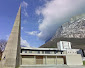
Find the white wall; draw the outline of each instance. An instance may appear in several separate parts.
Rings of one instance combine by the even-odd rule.
[[[64,50],[71,49],[71,42],[65,41],[61,41],[57,43],[57,46],[59,50]]]
[[[67,65],[83,65],[82,58],[80,54],[75,54],[77,55],[66,55],[66,59]]]

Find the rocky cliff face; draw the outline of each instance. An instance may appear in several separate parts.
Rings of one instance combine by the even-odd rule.
[[[62,41],[68,41],[72,43],[72,48],[75,49],[85,49],[85,41],[84,43],[85,39],[85,14],[81,14],[83,15],[79,15],[71,18],[71,20],[69,22],[65,23],[60,27],[58,28],[54,36],[47,42],[41,46],[39,47],[44,48],[57,48],[57,42]]]
[[[62,38],[60,37],[67,38],[85,38],[85,14],[81,14],[83,15],[79,15],[71,18],[71,20],[69,22],[65,23],[60,27],[59,28],[58,30],[57,28],[56,34],[52,37],[51,41],[52,40],[56,38]]]
[[[58,28],[55,35],[46,43],[39,47],[44,48],[57,48],[57,42],[62,41],[68,41],[72,43],[72,48],[75,49],[85,49],[85,14],[81,14],[83,15],[79,15],[71,18],[71,20],[69,22],[65,23],[60,27]]]

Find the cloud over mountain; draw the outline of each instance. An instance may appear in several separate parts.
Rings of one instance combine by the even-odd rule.
[[[52,37],[55,33],[57,29],[60,25],[64,23],[70,19],[70,17],[74,16],[78,14],[84,13],[85,11],[85,7],[84,9],[85,4],[84,6],[85,0],[52,0],[50,1],[45,1],[47,2],[43,5],[45,6],[40,6],[39,9],[36,10],[36,12],[38,15],[42,15],[43,17],[43,18],[40,24],[39,25],[39,29],[40,33],[38,33],[38,37],[43,40],[45,41]]]

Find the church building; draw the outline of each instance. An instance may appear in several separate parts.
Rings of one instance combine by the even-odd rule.
[[[71,42],[65,41],[60,41],[57,43],[56,43],[58,48],[32,48],[24,47],[20,47],[20,39],[21,31],[20,33],[21,29],[21,7],[20,7],[17,14],[14,24],[14,25],[9,38],[5,49],[2,56],[1,62],[2,64],[1,63],[1,68],[16,68],[20,66],[33,65],[83,65],[81,54],[79,54],[77,53],[79,49],[72,49],[71,46]]]
[[[52,65],[54,64],[55,65],[83,65],[82,60],[81,54],[78,54],[79,49],[71,49],[71,43],[66,41],[61,41],[57,43],[57,47],[59,48],[33,48],[25,47],[21,47],[21,54],[20,52],[21,60],[21,66],[26,65],[50,65],[48,64]]]

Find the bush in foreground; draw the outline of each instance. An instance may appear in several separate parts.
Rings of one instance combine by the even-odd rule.
[[[83,61],[83,65],[85,65],[85,61]]]

